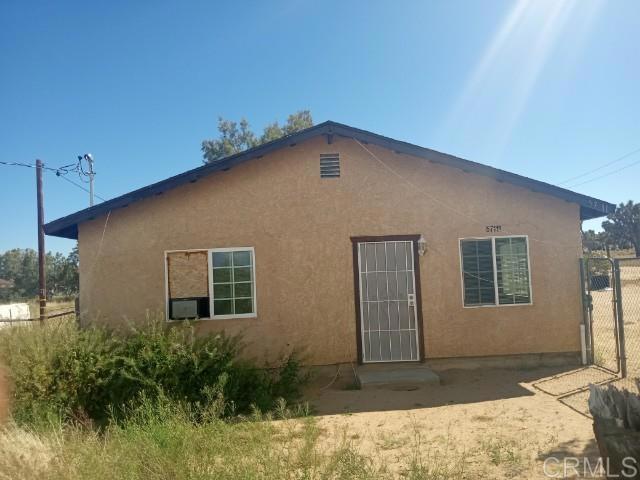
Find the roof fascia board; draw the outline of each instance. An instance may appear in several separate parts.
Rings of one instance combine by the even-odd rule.
[[[302,131],[281,138],[211,163],[190,170],[169,178],[141,188],[99,204],[47,223],[44,227],[47,234],[77,239],[77,224],[97,217],[115,209],[123,208],[136,201],[161,194],[168,190],[184,184],[196,182],[203,177],[219,171],[225,171],[246,161],[259,158],[281,148],[290,146],[320,135],[337,135],[377,145],[399,153],[403,153],[494,179],[500,182],[507,182],[537,192],[550,195],[580,205],[581,220],[603,216],[615,210],[615,205],[553,185],[492,167],[384,136],[332,121],[326,121]]]

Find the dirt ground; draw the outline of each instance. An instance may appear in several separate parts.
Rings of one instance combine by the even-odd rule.
[[[531,384],[558,373],[558,369],[542,368],[531,370],[486,369],[482,370],[453,370],[441,372],[442,386],[408,390],[377,389],[371,390],[351,390],[334,385],[325,389],[317,388],[309,395],[320,425],[327,439],[346,438],[363,453],[385,463],[391,469],[409,455],[431,467],[451,475],[433,478],[545,478],[543,468],[544,460],[552,455],[560,459],[569,456],[589,458],[594,464],[599,456],[593,434],[591,420],[561,403],[554,397],[536,390]],[[549,471],[562,473],[555,464],[549,463]]]
[[[318,388],[313,392],[312,403],[318,415],[320,425],[328,439],[348,438],[361,452],[386,463],[392,471],[408,456],[436,469],[432,478],[549,478],[544,469],[545,460],[552,456],[559,460],[548,463],[547,473],[559,478],[596,478],[583,469],[585,459],[594,467],[599,457],[588,412],[588,391],[583,390],[591,383],[605,383],[635,391],[640,372],[640,259],[621,262],[621,287],[626,353],[627,377],[623,379],[614,373],[618,368],[612,289],[593,291],[593,330],[596,365],[573,370],[544,368],[528,370],[487,369],[483,370],[454,370],[441,372],[442,386],[411,390],[350,390],[334,386],[323,390]],[[565,473],[563,460],[569,457],[580,458],[579,474],[569,466]]]

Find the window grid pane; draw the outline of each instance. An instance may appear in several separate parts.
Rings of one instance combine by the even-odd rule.
[[[496,248],[496,265],[498,284],[498,296],[499,304],[504,305],[530,303],[530,296],[529,273],[526,238],[517,238],[507,237],[505,238],[496,238],[495,242]]]
[[[462,240],[461,243],[464,291],[464,306],[488,305],[495,304],[495,292],[493,262],[491,239],[484,239],[482,240]]]
[[[243,314],[254,314],[253,299],[254,292],[253,283],[253,255],[251,250],[240,249],[226,252],[212,252],[213,316]]]
[[[494,237],[493,238],[461,240],[464,306],[501,305],[526,304],[531,302],[531,296],[529,274],[528,247],[526,237]]]

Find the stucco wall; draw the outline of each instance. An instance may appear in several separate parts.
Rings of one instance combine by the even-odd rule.
[[[86,319],[114,324],[144,319],[146,311],[165,311],[164,251],[168,250],[250,246],[255,247],[258,318],[198,321],[197,329],[204,331],[223,329],[232,333],[243,331],[253,357],[271,359],[292,348],[304,349],[310,364],[325,364],[357,360],[351,236],[423,234],[427,241],[427,252],[420,260],[425,347],[427,358],[578,351],[581,312],[578,274],[580,236],[578,205],[470,173],[367,145],[373,156],[354,140],[336,137],[331,145],[319,137],[142,201],[79,225],[81,308]],[[502,234],[529,235],[533,306],[463,308],[458,238],[486,236],[485,225],[502,225]],[[319,153],[340,153],[342,171],[340,179],[319,178]]]

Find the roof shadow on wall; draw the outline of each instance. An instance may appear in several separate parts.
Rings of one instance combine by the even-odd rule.
[[[438,407],[449,405],[468,404],[542,395],[549,399],[554,397],[535,390],[531,385],[541,379],[573,369],[572,367],[549,367],[523,370],[506,369],[447,370],[438,373],[441,379],[441,386],[427,386],[419,388],[410,385],[406,386],[373,388],[355,390],[351,388],[353,375],[345,375],[344,365],[341,378],[328,388],[321,388],[332,380],[326,377],[317,379],[306,393],[305,398],[313,408],[316,415],[325,415],[382,411],[407,410]]]

